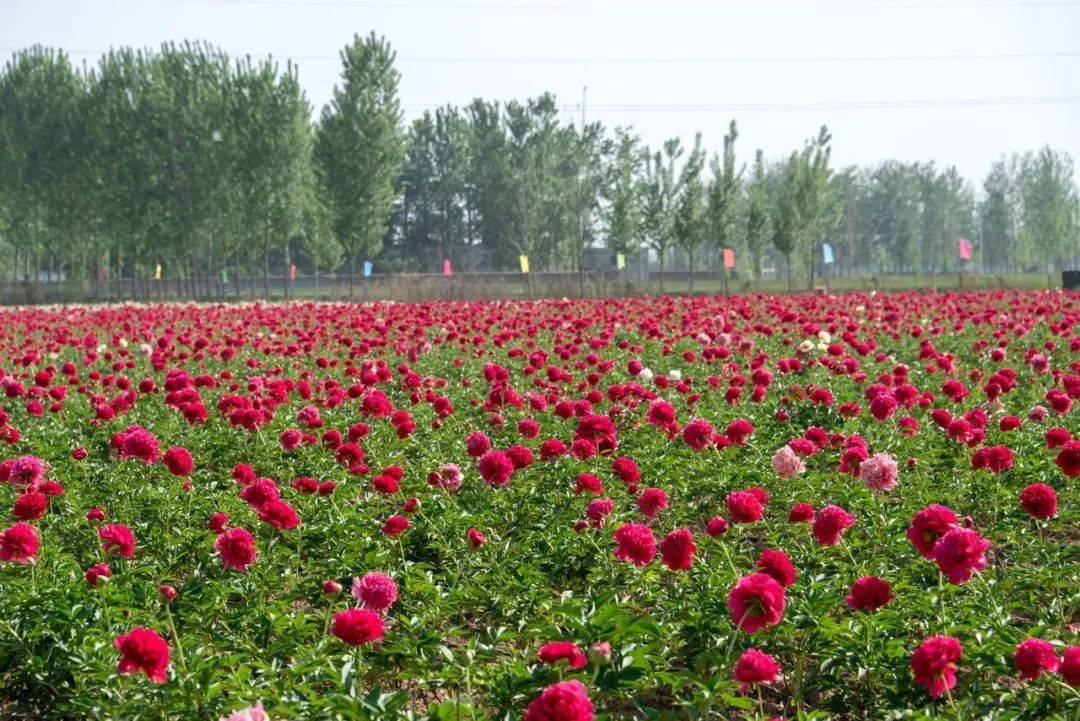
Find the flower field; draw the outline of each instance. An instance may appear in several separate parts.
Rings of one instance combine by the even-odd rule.
[[[962,294],[668,297],[567,301],[396,304],[170,305],[6,309],[0,312],[0,523],[0,717],[67,719],[526,719],[1080,719],[1080,410],[1080,294],[1005,291]]]

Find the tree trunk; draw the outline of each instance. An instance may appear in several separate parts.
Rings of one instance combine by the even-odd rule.
[[[350,258],[349,287],[349,297],[350,299],[354,298],[355,288],[356,257],[354,253]]]
[[[694,277],[696,253],[692,252],[688,252],[688,268],[689,272],[688,285],[688,294],[692,295],[694,291]]]
[[[287,300],[291,298],[292,284],[292,266],[289,245],[287,241],[284,248],[285,268],[285,279],[284,283],[285,291],[284,293]]]
[[[269,250],[265,249],[263,255],[263,275],[264,299],[268,300],[270,297],[270,271]]]
[[[659,275],[660,275],[659,281],[660,285],[660,292],[662,295],[665,291],[664,286],[665,254],[666,249],[663,249],[658,255],[660,271]]]

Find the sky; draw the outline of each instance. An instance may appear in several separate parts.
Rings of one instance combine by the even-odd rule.
[[[677,135],[689,144],[699,130],[708,149],[719,148],[729,120],[735,118],[741,131],[735,151],[745,162],[759,146],[770,157],[780,157],[801,146],[823,123],[832,130],[834,165],[870,164],[889,159],[954,165],[976,185],[1002,154],[1050,145],[1080,159],[1080,0],[440,0],[0,0],[0,58],[18,48],[38,43],[66,49],[77,63],[95,63],[100,52],[118,46],[152,47],[169,40],[207,40],[231,54],[293,58],[315,114],[328,99],[341,71],[337,52],[356,34],[383,34],[396,49],[401,76],[400,97],[407,120],[436,105],[466,103],[475,97],[504,100],[553,91],[570,118],[589,121],[601,120],[608,126],[633,126],[651,146]]]

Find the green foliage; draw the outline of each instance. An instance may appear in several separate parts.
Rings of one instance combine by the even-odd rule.
[[[692,275],[696,259],[707,238],[709,219],[705,188],[701,176],[705,160],[705,154],[701,147],[701,139],[700,135],[695,138],[695,144],[682,169],[679,182],[680,190],[674,222],[674,234],[677,245],[686,253],[691,274],[691,292],[692,290]]]
[[[718,268],[720,248],[742,248],[737,273],[816,276],[824,242],[835,249],[829,275],[943,273],[961,269],[956,250],[959,238],[972,240],[976,258],[964,270],[1048,272],[1075,264],[1080,213],[1071,157],[1049,148],[1007,157],[994,164],[977,192],[953,167],[895,161],[834,171],[830,167],[831,138],[824,128],[801,149],[770,163],[762,153],[747,184],[736,161],[737,126],[731,120],[721,146],[692,182],[686,171],[699,160],[674,138],[650,150],[631,129],[575,124],[550,94],[504,104],[481,99],[424,113],[403,129],[394,52],[384,38],[357,37],[341,52],[342,78],[316,124],[293,65],[268,59],[231,59],[208,43],[170,43],[153,50],[113,49],[92,68],[78,71],[62,52],[37,46],[16,52],[0,72],[0,273],[24,279],[46,270],[59,271],[83,286],[102,274],[145,282],[161,265],[165,280],[217,277],[218,273],[284,275],[294,262],[306,271],[333,271],[344,262],[352,279],[361,259],[377,259],[379,266],[439,271],[443,257],[460,269],[516,269],[522,253],[536,270],[575,271],[586,248],[605,247],[630,256],[644,250],[660,268]]]
[[[315,143],[315,159],[323,193],[332,216],[332,225],[349,263],[351,284],[355,276],[356,261],[361,257],[373,258],[381,248],[395,200],[394,179],[400,168],[405,148],[397,90],[400,75],[394,68],[395,55],[386,41],[372,34],[362,40],[358,35],[341,53],[343,68],[341,85],[335,86],[332,99],[323,111]]]

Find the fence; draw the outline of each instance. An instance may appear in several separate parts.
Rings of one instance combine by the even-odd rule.
[[[649,293],[787,292],[785,279],[769,279],[761,283],[724,276],[723,271],[679,271],[651,272],[647,282],[631,281],[629,275],[618,270],[575,272],[481,272],[457,273],[451,276],[423,273],[383,274],[355,278],[351,285],[348,276],[243,276],[225,280],[203,277],[173,279],[123,278],[100,282],[68,281],[45,283],[37,280],[0,281],[0,304],[36,304],[137,301],[145,302],[190,301],[230,302],[259,299],[340,300],[373,301],[481,300],[547,298],[589,298],[639,295]],[[1061,276],[1019,275],[939,274],[817,279],[816,283],[833,291],[873,291],[925,289],[1035,288],[1060,287]],[[795,279],[792,291],[807,290],[805,279]]]

